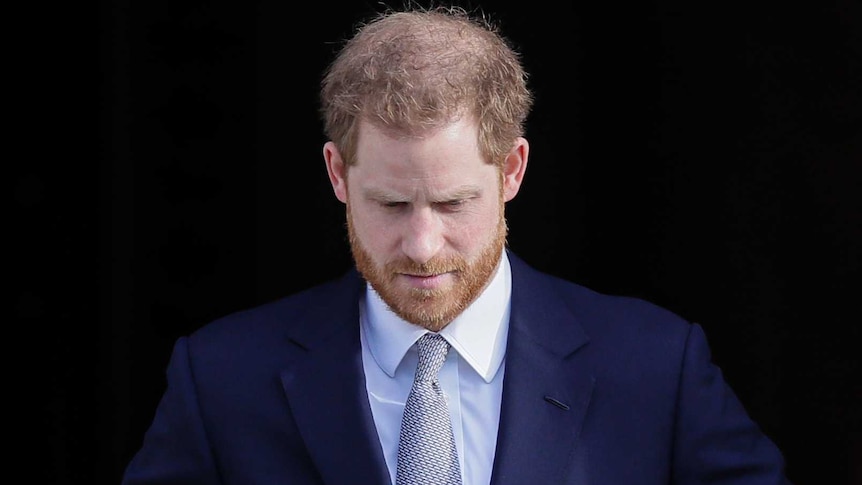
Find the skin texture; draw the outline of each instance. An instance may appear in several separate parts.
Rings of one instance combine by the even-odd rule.
[[[499,263],[506,240],[505,203],[517,196],[527,166],[529,146],[524,137],[515,139],[501,169],[483,159],[478,144],[478,127],[473,119],[463,118],[421,136],[403,136],[385,131],[366,121],[361,122],[357,147],[357,163],[347,168],[335,143],[324,144],[323,153],[331,184],[338,200],[346,204],[347,222],[352,253],[359,271],[393,311],[405,320],[433,331],[442,329],[467,307],[485,288]]]

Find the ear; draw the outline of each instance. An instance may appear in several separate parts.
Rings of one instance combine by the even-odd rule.
[[[529,150],[529,143],[524,137],[518,137],[506,158],[503,168],[503,194],[505,203],[511,200],[517,195],[522,183],[528,162]]]
[[[347,203],[347,187],[346,172],[347,168],[335,143],[331,141],[324,143],[323,154],[329,178],[335,195],[340,202]]]

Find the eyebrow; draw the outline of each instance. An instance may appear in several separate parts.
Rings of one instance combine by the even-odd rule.
[[[481,188],[474,185],[464,185],[459,187],[447,194],[438,194],[432,197],[432,202],[442,202],[467,199],[477,197],[481,192]],[[401,196],[395,193],[375,188],[368,188],[363,191],[364,195],[367,199],[388,203],[403,202],[410,200],[410,198]]]

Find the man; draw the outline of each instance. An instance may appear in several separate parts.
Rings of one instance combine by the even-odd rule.
[[[138,453],[127,467],[123,484],[344,484],[429,483],[439,470],[448,470],[441,482],[471,485],[578,484],[786,484],[781,453],[750,419],[711,361],[702,329],[649,302],[604,295],[534,270],[506,247],[505,203],[517,196],[528,164],[529,145],[523,134],[532,99],[519,58],[495,28],[457,8],[388,12],[363,25],[325,72],[321,97],[327,137],[322,156],[336,197],[346,205],[346,222],[355,268],[339,279],[266,305],[222,318],[177,341],[168,369],[168,386]],[[416,365],[429,359],[422,351],[428,341],[439,342],[441,367],[428,392],[444,399],[443,443],[409,452],[416,443],[439,435],[413,422],[412,385],[422,379]],[[432,462],[440,454],[451,462]]]

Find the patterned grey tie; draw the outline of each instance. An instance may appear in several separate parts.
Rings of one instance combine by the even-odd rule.
[[[419,352],[419,361],[412,387],[406,402],[401,425],[397,464],[396,485],[461,485],[460,468],[453,434],[448,406],[438,380],[438,373],[444,362],[450,346],[444,338],[437,334],[427,333],[417,341]]]

